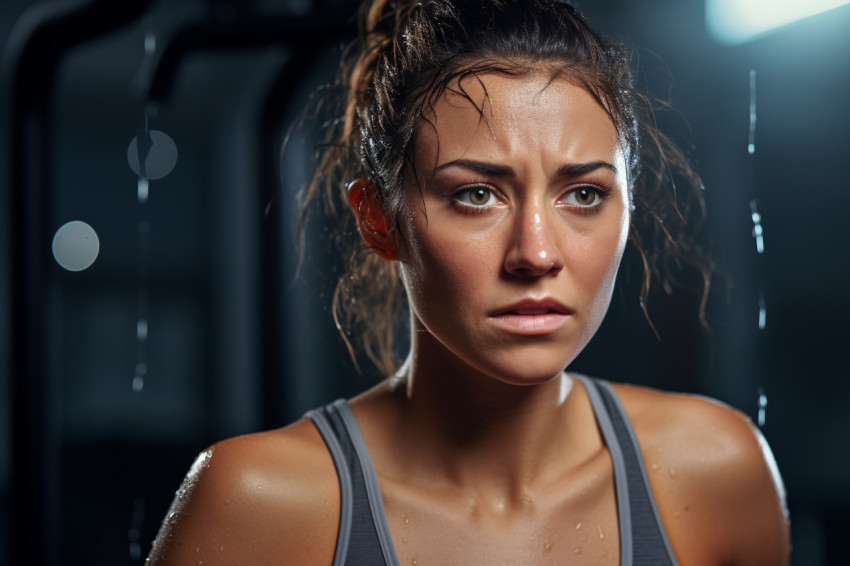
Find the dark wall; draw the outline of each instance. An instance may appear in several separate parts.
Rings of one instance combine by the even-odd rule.
[[[44,506],[16,516],[16,521],[50,530],[55,550],[40,557],[44,564],[140,564],[179,482],[197,452],[222,437],[285,424],[317,404],[362,390],[375,376],[357,376],[337,335],[327,307],[340,264],[328,250],[320,223],[309,228],[310,253],[295,279],[296,192],[306,178],[317,139],[311,123],[294,131],[284,160],[277,154],[285,133],[315,88],[333,77],[333,63],[351,30],[337,24],[354,11],[350,2],[318,2],[325,30],[307,34],[290,23],[310,13],[309,1],[227,2],[184,0],[154,3],[127,24],[79,42],[61,53],[50,90],[43,169],[50,172],[40,229],[45,242],[68,220],[87,221],[100,237],[100,255],[89,269],[74,273],[61,269],[47,248],[32,253],[44,261],[40,335],[30,344],[45,362],[35,374],[0,371],[0,566],[21,562],[11,538],[13,479],[27,464],[12,457],[23,443],[42,443],[56,469],[44,475]],[[670,98],[682,115],[662,110],[658,119],[690,150],[704,179],[710,231],[726,277],[715,277],[705,329],[697,319],[698,291],[684,289],[668,297],[656,283],[648,304],[659,338],[647,324],[638,302],[640,264],[633,252],[627,253],[610,313],[596,338],[575,364],[576,369],[603,377],[716,397],[757,418],[759,393],[768,399],[763,428],[788,486],[796,564],[834,564],[847,551],[850,457],[843,448],[850,424],[843,408],[850,397],[843,363],[844,325],[850,306],[844,217],[850,194],[844,164],[850,143],[850,69],[850,7],[846,6],[737,47],[717,45],[705,32],[703,2],[606,0],[578,5],[604,31],[625,39],[639,61],[639,81],[657,96]],[[32,245],[13,230],[17,187],[6,173],[0,180],[0,364],[12,368],[22,321],[15,318],[17,251]],[[148,116],[148,129],[166,132],[178,147],[177,165],[167,177],[151,181],[147,203],[137,199],[138,177],[127,162],[127,147]],[[13,170],[12,95],[17,85],[11,65],[17,53],[6,44],[0,96],[0,171]],[[32,380],[43,386],[38,407],[42,432],[23,427],[16,380]],[[32,2],[10,1],[0,11],[0,37],[6,38]],[[145,79],[171,49],[172,73],[159,70],[155,105],[145,104]],[[757,123],[754,154],[749,155],[750,70],[756,71]],[[756,198],[764,235],[764,254],[756,252],[751,203]],[[155,36],[153,54],[145,56],[145,36]],[[147,333],[137,333],[140,318],[147,322]],[[766,318],[759,329],[760,298]]]

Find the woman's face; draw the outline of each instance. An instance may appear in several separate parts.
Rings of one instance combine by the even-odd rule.
[[[411,304],[417,352],[440,356],[510,384],[537,384],[558,376],[592,338],[607,309],[627,236],[629,222],[626,165],[617,132],[606,113],[587,91],[563,78],[552,80],[543,72],[517,76],[491,73],[465,79],[460,86],[475,103],[453,91],[440,98],[428,120],[417,132],[414,159],[422,191],[421,195],[409,170],[405,177],[406,210],[400,221],[406,244],[400,254],[401,272]]]

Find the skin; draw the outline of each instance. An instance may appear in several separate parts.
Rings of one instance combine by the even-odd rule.
[[[588,93],[566,79],[533,73],[517,77],[488,73],[462,84],[472,100],[448,93],[416,136],[415,163],[421,179],[421,195],[407,174],[404,190],[408,197],[399,232],[389,232],[371,183],[364,179],[354,182],[348,195],[366,244],[387,261],[398,261],[411,304],[412,349],[400,373],[350,402],[376,468],[395,548],[402,564],[619,564],[618,530],[612,466],[583,386],[562,372],[595,333],[607,308],[628,232],[628,197],[622,148],[609,118]],[[283,429],[225,440],[201,454],[169,512],[149,560],[151,564],[332,564],[339,518],[339,489],[332,461],[314,425],[303,420]],[[617,384],[616,389],[635,427],[658,508],[680,564],[787,564],[789,548],[781,485],[765,461],[769,452],[744,416],[710,400]],[[518,300],[557,300],[559,315],[538,317],[517,305]]]

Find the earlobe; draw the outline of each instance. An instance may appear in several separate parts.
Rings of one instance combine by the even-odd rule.
[[[398,261],[398,254],[396,246],[389,234],[387,219],[377,197],[377,190],[372,180],[361,178],[347,184],[347,196],[349,205],[356,217],[359,230],[364,242],[380,257],[389,261]]]

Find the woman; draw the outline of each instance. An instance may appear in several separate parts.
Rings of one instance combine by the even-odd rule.
[[[607,309],[616,273],[635,218],[655,218],[659,227],[672,206],[648,180],[638,182],[639,138],[674,167],[679,155],[653,129],[639,129],[640,98],[633,92],[623,51],[602,39],[570,6],[553,0],[446,0],[395,2],[377,0],[364,6],[360,50],[343,74],[347,95],[344,118],[332,136],[318,176],[331,187],[342,176],[350,180],[344,193],[369,253],[359,253],[334,302],[339,320],[392,377],[351,401],[335,403],[286,428],[227,440],[202,453],[191,469],[159,534],[149,561],[153,564],[784,564],[788,557],[788,530],[780,481],[765,443],[744,416],[709,400],[596,381],[564,371],[595,333]],[[406,296],[410,311],[410,353],[399,369],[391,367],[393,309]],[[668,256],[694,257],[695,249],[667,239]],[[391,316],[386,324],[373,324],[376,308]],[[309,198],[319,195],[318,181],[311,188]]]

